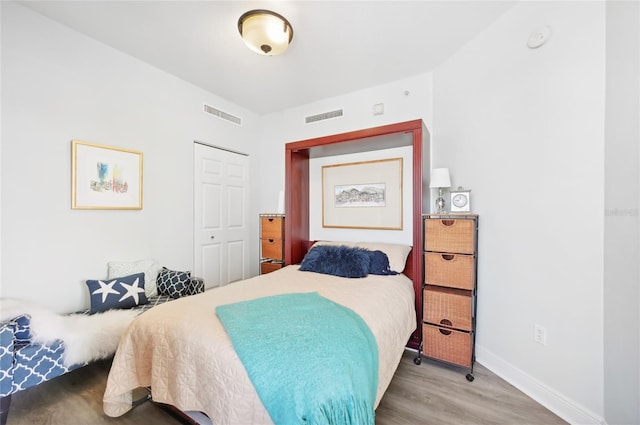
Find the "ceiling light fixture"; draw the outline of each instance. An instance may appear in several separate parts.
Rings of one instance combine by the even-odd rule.
[[[238,29],[245,43],[250,49],[259,54],[266,55],[275,55],[283,53],[288,47],[293,37],[293,29],[287,19],[280,15],[272,11],[259,9],[246,12],[238,19]]]

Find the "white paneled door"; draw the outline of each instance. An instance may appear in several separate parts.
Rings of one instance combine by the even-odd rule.
[[[249,277],[249,166],[249,156],[195,142],[194,147],[194,275],[204,277],[206,289],[224,285]]]

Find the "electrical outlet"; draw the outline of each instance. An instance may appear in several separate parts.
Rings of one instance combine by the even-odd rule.
[[[539,343],[543,345],[547,345],[547,341],[546,328],[540,325],[536,324],[534,327],[534,340]]]

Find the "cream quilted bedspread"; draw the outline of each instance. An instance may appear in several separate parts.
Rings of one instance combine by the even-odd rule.
[[[215,306],[272,295],[299,292],[315,292],[355,311],[367,323],[376,339],[379,351],[379,381],[375,407],[379,403],[398,365],[406,343],[416,326],[413,285],[406,276],[370,276],[360,279],[350,279],[299,271],[297,264],[280,270],[161,305],[147,311],[134,321],[122,337],[110,372],[104,397],[104,412],[110,416],[120,416],[131,409],[132,389],[151,386],[154,401],[173,405],[184,411],[201,411],[208,415],[213,424],[272,424],[271,420],[260,400],[222,325],[215,314]],[[312,353],[300,352],[301,363]]]

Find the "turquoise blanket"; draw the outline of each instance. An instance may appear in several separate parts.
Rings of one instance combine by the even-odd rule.
[[[374,406],[378,383],[378,351],[375,339],[365,322],[354,312],[315,293],[279,295],[219,306],[215,309],[262,402],[276,425],[304,424],[309,425],[374,425]]]

